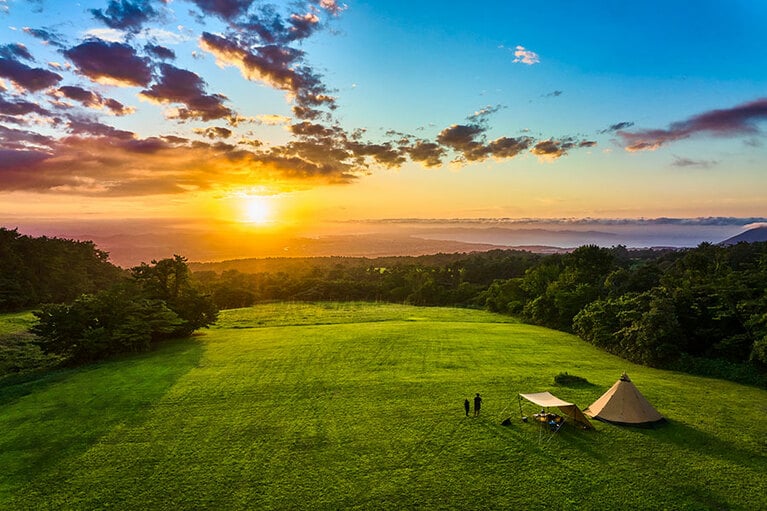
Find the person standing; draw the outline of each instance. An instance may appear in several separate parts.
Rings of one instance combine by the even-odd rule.
[[[469,416],[470,408],[470,402],[468,398],[466,398],[464,402],[465,413],[467,417]]]
[[[474,417],[479,416],[481,407],[482,399],[479,393],[476,393],[476,395],[474,398]]]

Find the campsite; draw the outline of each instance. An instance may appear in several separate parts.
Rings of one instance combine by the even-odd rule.
[[[474,509],[758,509],[767,506],[767,443],[764,433],[767,391],[730,382],[643,367],[605,353],[571,335],[521,323],[510,317],[474,310],[363,303],[277,303],[221,312],[220,322],[190,339],[168,342],[154,351],[5,383],[0,390],[0,509],[413,509],[469,508]],[[623,372],[669,422],[655,429],[624,427],[589,418],[593,431],[566,426],[542,443],[539,424],[520,421],[518,393],[547,392],[584,410],[612,387]],[[462,401],[478,391],[483,395],[481,416],[465,417]],[[563,371],[586,378],[587,384],[555,386],[553,376]],[[3,328],[19,327],[24,317],[15,314],[12,323],[3,323]]]

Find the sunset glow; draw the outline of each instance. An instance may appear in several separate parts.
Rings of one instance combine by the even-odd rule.
[[[270,209],[269,199],[257,196],[251,196],[244,199],[245,205],[245,219],[247,222],[259,225],[264,225],[273,221],[271,207]]]
[[[134,235],[147,221],[146,233],[170,238],[195,225],[191,238],[216,229],[237,240],[236,227],[249,226],[275,237],[281,228],[301,237],[402,231],[403,219],[433,222],[473,219],[549,220],[593,218],[594,239],[627,242],[619,233],[604,228],[609,218],[641,230],[643,218],[723,227],[723,233],[702,232],[685,243],[712,241],[767,218],[767,138],[767,68],[763,67],[767,3],[736,2],[725,11],[708,2],[691,10],[653,0],[640,11],[623,4],[587,12],[573,2],[557,1],[547,7],[545,19],[521,16],[516,2],[435,2],[306,0],[298,2],[164,0],[0,1],[0,225],[53,235],[80,236],[105,231],[117,237]],[[289,245],[275,238],[274,247]]]

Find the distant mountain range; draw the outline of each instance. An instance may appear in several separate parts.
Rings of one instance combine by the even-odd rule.
[[[720,245],[734,245],[741,242],[746,242],[750,243],[757,242],[767,242],[767,226],[760,226],[748,230],[744,232],[720,242]]]
[[[109,252],[112,263],[126,267],[179,254],[192,261],[207,262],[255,258],[310,257],[328,257],[333,256],[374,258],[392,256],[417,256],[441,253],[463,253],[501,249],[516,249],[545,254],[566,252],[583,245],[592,244],[607,247],[621,245],[631,248],[676,248],[693,247],[705,242],[727,245],[743,242],[767,241],[767,223],[752,223],[755,227],[736,235],[743,227],[730,223],[721,225],[673,224],[609,224],[597,222],[564,227],[559,225],[529,226],[496,226],[432,223],[408,225],[355,225],[362,230],[355,234],[343,233],[348,226],[340,224],[338,233],[313,236],[248,232],[231,233],[225,228],[211,228],[163,222],[147,221],[134,225],[88,223],[56,224],[20,228],[21,233],[36,236],[53,236],[92,241],[101,249]],[[373,229],[369,233],[362,228]]]

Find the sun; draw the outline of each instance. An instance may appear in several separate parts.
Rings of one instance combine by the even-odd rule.
[[[271,223],[272,219],[272,213],[268,198],[261,196],[249,196],[244,198],[245,204],[245,220],[249,223],[263,225]]]

